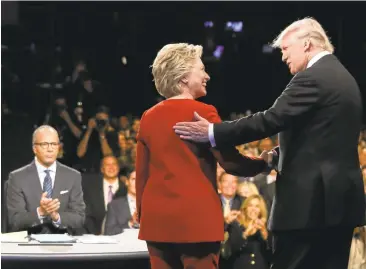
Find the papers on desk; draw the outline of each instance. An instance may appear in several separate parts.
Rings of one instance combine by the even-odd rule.
[[[78,237],[76,237],[78,241],[79,242],[85,244],[118,244],[119,240],[116,238],[111,236],[93,235],[87,234],[89,235],[85,235]]]
[[[37,241],[41,243],[75,243],[76,241],[76,239],[66,234],[33,234],[29,237],[33,240]]]
[[[25,243],[29,241],[28,237],[27,236],[27,231],[19,231],[21,232],[16,232],[1,234],[1,242],[8,243]]]

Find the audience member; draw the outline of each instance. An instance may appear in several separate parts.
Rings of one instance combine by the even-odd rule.
[[[100,160],[105,156],[111,155],[118,156],[118,134],[109,123],[110,113],[107,107],[102,106],[98,108],[95,118],[89,119],[88,126],[78,146],[77,150],[77,154],[80,159],[82,171],[87,172],[94,172],[98,173],[100,169]]]
[[[127,195],[116,197],[108,206],[107,215],[106,213],[105,234],[108,235],[113,235],[122,233],[123,229],[134,228],[140,228],[137,220],[136,203],[136,188],[135,184],[136,176],[136,172],[134,169],[129,175],[126,182],[127,188]]]
[[[120,171],[117,159],[113,156],[107,156],[102,159],[100,169],[102,174],[94,175],[86,174],[83,178],[82,183],[86,208],[86,215],[84,227],[87,233],[96,235],[101,234],[103,220],[104,220],[108,205],[112,200],[115,195],[126,194],[126,186],[119,179],[119,171]]]

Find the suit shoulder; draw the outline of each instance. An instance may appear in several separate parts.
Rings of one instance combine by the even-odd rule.
[[[58,169],[60,169],[64,172],[70,173],[73,174],[80,176],[81,176],[81,173],[75,169],[65,165],[59,162],[57,162],[58,165]]]
[[[20,175],[24,173],[26,173],[26,172],[30,167],[31,169],[32,164],[33,163],[29,164],[14,170],[9,173],[9,175],[16,176]]]

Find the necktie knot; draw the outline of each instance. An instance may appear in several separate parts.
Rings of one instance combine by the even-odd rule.
[[[48,177],[50,174],[50,170],[46,169],[48,170],[44,170],[44,171]]]

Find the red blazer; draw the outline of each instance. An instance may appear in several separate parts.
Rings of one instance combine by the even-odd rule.
[[[260,159],[254,159],[240,155],[234,147],[218,151],[212,148],[207,144],[197,144],[181,140],[174,132],[173,127],[179,121],[193,121],[193,112],[196,111],[211,122],[216,123],[221,121],[216,109],[212,106],[194,100],[184,99],[169,99],[159,103],[145,112],[141,119],[139,132],[137,138],[136,181],[136,201],[140,224],[139,239],[158,242],[188,243],[222,241],[224,237],[224,222],[221,203],[217,192],[216,179],[217,160],[227,172],[244,176],[253,176],[263,171],[266,166],[264,161]]]

